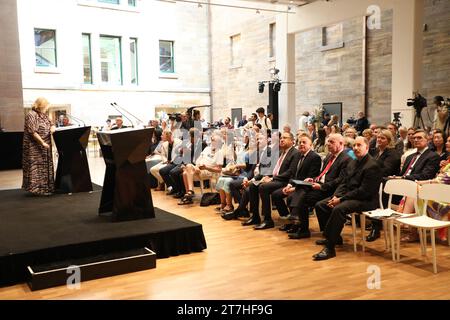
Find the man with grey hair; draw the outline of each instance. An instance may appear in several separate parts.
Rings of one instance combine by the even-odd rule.
[[[354,212],[368,211],[378,208],[378,189],[382,179],[381,175],[381,171],[376,161],[368,154],[369,148],[369,143],[367,139],[363,137],[356,137],[353,149],[356,159],[350,162],[340,178],[341,181],[334,192],[332,196],[326,198],[315,205],[316,213],[319,220],[319,224],[325,225],[324,234],[325,240],[318,240],[316,244],[325,246],[322,250],[313,256],[314,261],[325,260],[336,256],[335,245],[342,243],[341,233],[345,223],[347,214]]]
[[[289,238],[293,239],[310,238],[309,223],[309,208],[313,207],[318,202],[332,195],[338,185],[341,174],[351,159],[344,150],[344,138],[339,134],[331,134],[327,142],[329,153],[324,160],[320,173],[316,176],[304,180],[313,183],[311,188],[302,187],[296,189],[289,195],[288,200],[291,210],[289,218],[293,220],[300,219],[300,224],[288,230]],[[319,225],[322,232],[325,228],[325,225]]]

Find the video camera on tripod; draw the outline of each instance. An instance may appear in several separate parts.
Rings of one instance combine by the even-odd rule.
[[[427,107],[427,100],[419,93],[415,93],[415,94],[414,98],[410,99],[407,100],[407,106],[413,106],[417,113],[418,110],[420,110],[420,112],[423,108]]]
[[[175,122],[180,122],[182,121],[181,114],[182,113],[170,113],[172,114],[168,114],[169,120],[175,120]]]
[[[413,126],[415,128],[425,128],[425,127],[421,114],[423,108],[427,107],[427,101],[420,93],[416,92],[414,94],[414,98],[408,99],[407,102],[407,106],[412,106],[415,110],[415,116]]]

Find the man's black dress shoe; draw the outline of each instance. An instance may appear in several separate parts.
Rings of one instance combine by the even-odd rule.
[[[257,230],[262,230],[271,228],[275,228],[273,227],[275,226],[273,221],[264,221],[264,222],[260,224],[255,226],[254,229]]]
[[[309,232],[303,232],[297,231],[299,232],[292,233],[288,233],[289,239],[298,239],[309,238],[311,237],[311,233]]]
[[[321,252],[318,253],[312,256],[314,261],[326,260],[332,258],[336,256],[336,253],[334,249],[331,249],[327,247],[324,247]]]
[[[369,235],[366,237],[366,241],[368,242],[372,242],[379,238],[380,238],[380,231],[375,228],[371,228],[373,229],[371,230]]]
[[[251,218],[241,224],[243,225],[241,226],[259,225],[261,222],[260,220],[255,218],[252,216]]]
[[[220,216],[225,220],[230,220],[237,219],[237,217],[235,213],[233,212],[229,213],[225,213]]]
[[[184,197],[184,194],[180,192],[173,195],[173,197],[177,199],[180,199]]]
[[[243,217],[250,217],[250,214],[248,210],[246,209],[236,209],[234,212],[236,218]]]
[[[294,233],[298,232],[298,231],[300,227],[300,225],[298,224],[293,224],[291,228],[286,231],[288,233]]]
[[[283,226],[279,227],[279,230],[282,231],[287,231],[291,229],[293,225],[294,224],[284,224]]]
[[[328,240],[326,239],[320,239],[315,242],[317,246],[318,245],[326,245],[328,244]],[[343,241],[342,237],[339,237],[337,241],[336,240],[336,245],[343,245]]]

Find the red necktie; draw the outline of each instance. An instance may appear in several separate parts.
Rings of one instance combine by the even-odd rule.
[[[323,170],[319,176],[314,179],[315,182],[321,181],[319,180],[323,177],[322,176],[326,174],[334,162],[335,158],[335,157],[333,154],[330,158],[328,163],[324,170]]]
[[[405,172],[403,176],[404,177],[406,176],[416,161],[416,160],[420,154],[420,152],[417,152],[413,158],[411,160],[406,171]]]
[[[280,157],[273,171],[273,176],[277,176],[279,172],[281,165],[284,159],[285,153],[283,153]]]

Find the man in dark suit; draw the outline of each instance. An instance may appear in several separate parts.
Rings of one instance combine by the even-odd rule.
[[[248,122],[247,120],[247,116],[245,115],[244,114],[241,120],[240,120],[238,124],[238,128],[245,126]]]
[[[291,208],[291,213],[290,217],[300,219],[300,224],[288,231],[289,238],[294,239],[310,238],[309,223],[309,208],[313,206],[318,202],[332,195],[342,178],[341,174],[345,169],[350,160],[350,158],[344,150],[345,141],[343,136],[339,134],[333,134],[328,137],[327,145],[329,153],[324,160],[321,172],[311,178],[305,180],[314,184],[310,188],[306,187],[298,188],[289,195],[288,201]],[[323,231],[326,225],[320,225],[320,230]]]
[[[321,159],[319,155],[312,150],[312,141],[310,136],[305,133],[300,136],[298,149],[300,153],[300,159],[298,162],[295,174],[289,182],[287,186],[274,191],[272,194],[272,200],[278,211],[281,217],[285,217],[289,215],[289,211],[284,200],[284,199],[296,189],[294,182],[291,180],[304,180],[311,177],[315,177],[319,175],[321,164]],[[299,187],[298,189],[303,188],[304,187]]]
[[[372,210],[378,207],[378,190],[381,180],[381,174],[379,166],[373,158],[368,154],[369,148],[369,142],[364,137],[356,137],[353,149],[356,157],[357,158],[348,164],[341,182],[332,196],[324,199],[316,204],[315,209],[320,224],[325,225],[324,235],[326,239],[315,242],[320,245],[324,245],[323,250],[313,256],[313,260],[325,260],[336,256],[335,249],[336,245],[342,243],[341,233],[345,223],[347,214],[357,211],[363,211]]]
[[[294,137],[292,133],[284,132],[281,136],[279,144],[280,156],[276,163],[271,175],[263,174],[263,178],[257,177],[254,178],[260,182],[258,184],[252,183],[249,185],[250,209],[252,217],[242,225],[256,225],[253,229],[258,230],[266,229],[274,227],[274,223],[271,217],[271,213],[270,194],[274,191],[287,185],[290,178],[295,174],[300,155],[300,154],[294,146]],[[264,222],[261,223],[259,212],[259,198],[261,198],[262,206],[262,213],[264,217]]]
[[[414,141],[414,145],[417,150],[417,152],[408,156],[406,159],[400,174],[402,178],[415,181],[416,180],[420,181],[425,180],[433,179],[439,171],[439,156],[428,148],[428,143],[425,131],[420,129],[415,132],[413,137]]]

